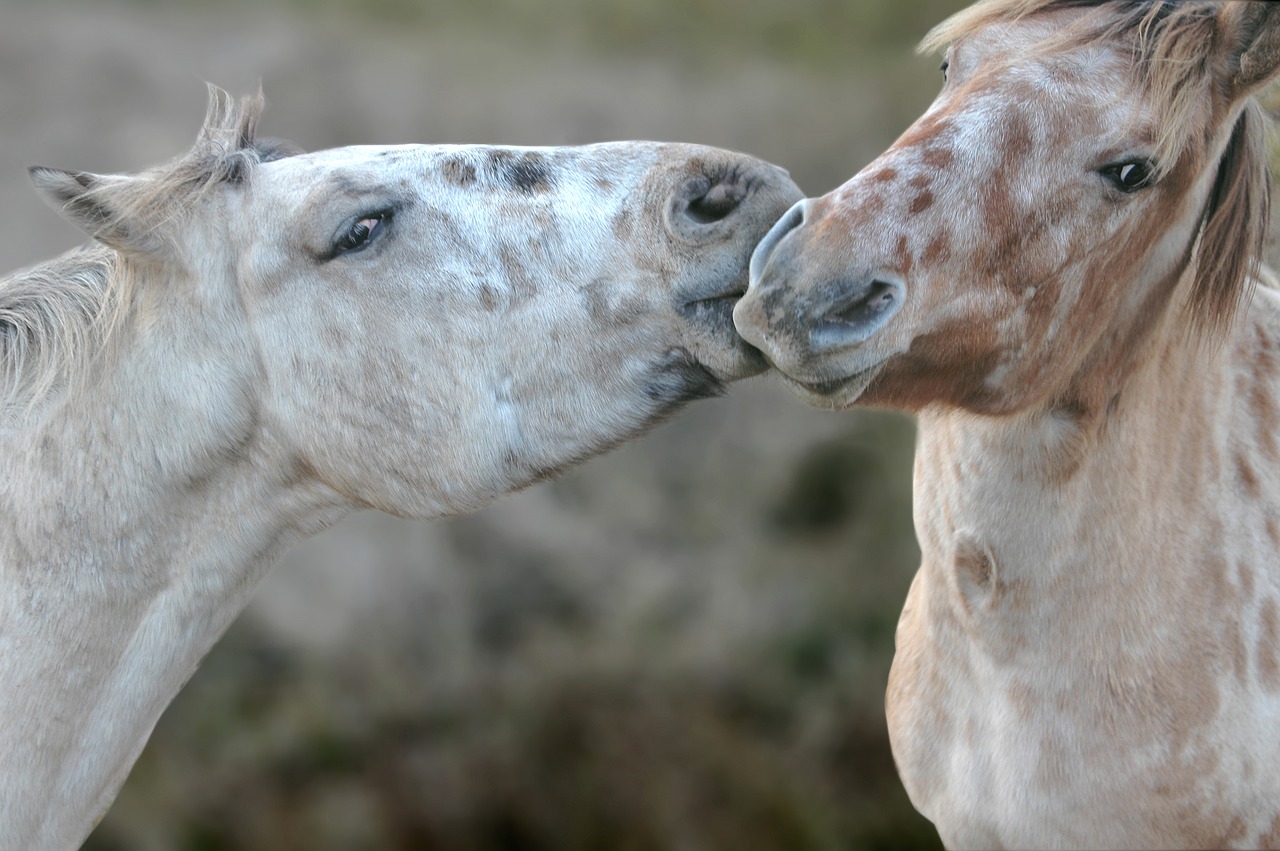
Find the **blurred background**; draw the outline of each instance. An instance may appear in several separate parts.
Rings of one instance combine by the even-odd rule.
[[[271,574],[244,614],[165,715],[116,804],[86,845],[91,851],[257,849],[562,849],[572,851],[886,849],[936,846],[935,832],[910,808],[894,772],[884,727],[883,696],[896,620],[918,558],[910,518],[911,421],[885,412],[831,413],[806,408],[768,376],[737,385],[726,399],[700,403],[640,440],[472,516],[422,524],[361,514],[295,551]],[[420,142],[570,144],[635,137],[693,141],[747,151],[787,166],[807,194],[822,194],[859,170],[926,107],[941,83],[937,58],[914,55],[913,43],[964,0],[362,0],[178,0],[0,0],[0,186],[8,214],[0,239],[0,270],[27,265],[76,245],[81,237],[42,206],[25,181],[30,163],[108,172],[137,170],[185,151],[204,116],[206,80],[241,94],[263,84],[270,103],[262,131],[315,149],[346,144]]]

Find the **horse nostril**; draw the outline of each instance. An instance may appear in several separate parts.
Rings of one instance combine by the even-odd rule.
[[[894,284],[880,280],[873,280],[865,292],[859,294],[850,301],[827,315],[826,320],[855,324],[863,323],[875,318],[879,314],[888,309],[894,304],[898,291]]]
[[[902,305],[905,294],[905,285],[900,281],[877,277],[862,285],[855,285],[845,297],[830,305],[813,326],[811,333],[811,343],[815,349],[836,349],[860,344],[884,327]]]
[[[736,210],[747,195],[746,186],[741,182],[721,183],[711,186],[706,193],[691,200],[686,210],[686,215],[698,224],[710,224],[723,220]]]

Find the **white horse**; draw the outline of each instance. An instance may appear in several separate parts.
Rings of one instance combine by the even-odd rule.
[[[109,805],[163,710],[239,611],[270,564],[289,545],[364,507],[425,519],[470,510],[632,437],[684,404],[765,367],[732,330],[731,308],[746,286],[746,262],[756,242],[801,193],[780,169],[744,156],[702,147],[642,142],[545,149],[440,146],[354,147],[306,154],[254,139],[261,97],[234,103],[217,91],[196,147],[172,163],[135,176],[108,176],[35,168],[33,182],[51,203],[98,242],[0,282],[0,827],[0,849],[64,849],[79,844]]]

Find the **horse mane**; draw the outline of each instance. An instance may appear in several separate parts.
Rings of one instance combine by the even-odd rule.
[[[1043,53],[1105,41],[1129,42],[1135,67],[1155,109],[1158,134],[1152,148],[1158,177],[1168,174],[1185,157],[1203,156],[1215,128],[1203,126],[1204,104],[1214,104],[1223,82],[1216,77],[1217,14],[1222,2],[1206,0],[982,0],[929,31],[918,49],[931,53],[992,24],[1014,22],[1032,15],[1067,9],[1093,10],[1077,23],[1040,45]],[[1267,151],[1267,118],[1252,98],[1238,119],[1219,162],[1213,188],[1201,219],[1200,238],[1194,257],[1196,272],[1188,312],[1193,327],[1218,337],[1230,326],[1236,312],[1252,291],[1262,259],[1270,220],[1270,176]]]
[[[0,279],[0,413],[33,406],[53,388],[87,376],[94,359],[111,352],[131,311],[142,278],[148,274],[148,264],[106,246],[91,244],[45,263]],[[194,210],[214,187],[250,181],[255,165],[294,153],[283,144],[256,138],[257,125],[266,102],[261,92],[236,100],[222,90],[209,85],[209,103],[198,139],[189,151],[166,164],[148,170],[124,182],[106,182],[85,192],[103,227],[98,232],[124,223],[160,234]]]

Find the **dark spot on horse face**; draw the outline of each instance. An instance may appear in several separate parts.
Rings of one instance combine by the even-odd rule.
[[[894,180],[898,174],[897,170],[891,167],[886,167],[875,173],[872,178],[875,182],[888,182]]]
[[[345,174],[338,172],[334,172],[329,178],[334,194],[339,194],[349,196],[356,196],[362,193],[362,186],[354,179]]]
[[[944,262],[950,259],[951,251],[949,234],[939,233],[927,245],[920,259],[922,264],[928,268]]]
[[[601,278],[593,281],[582,290],[582,296],[590,317],[598,325],[603,325],[609,317],[608,310],[608,282]]]
[[[345,326],[338,324],[331,324],[322,331],[322,337],[329,346],[334,349],[344,349],[348,347],[351,341],[351,335]]]
[[[469,187],[475,183],[477,178],[475,166],[461,157],[453,157],[444,161],[441,168],[441,172],[448,183],[463,188]]]
[[[894,144],[891,150],[907,150],[921,148],[928,150],[940,147],[949,149],[949,141],[955,136],[956,132],[953,122],[942,115],[931,115],[923,118],[905,132],[901,138]]]
[[[553,182],[543,154],[532,152],[524,155],[507,166],[505,170],[505,179],[514,189],[525,194],[533,194],[550,190]]]
[[[259,162],[264,163],[272,162],[304,154],[306,150],[294,143],[287,140],[269,137],[263,137],[255,140],[252,147],[257,153]],[[390,152],[383,152],[384,156]]]
[[[615,236],[622,242],[626,243],[630,243],[633,233],[633,215],[631,211],[624,209],[615,216],[612,223]]]
[[[485,310],[491,312],[497,309],[500,302],[499,295],[491,285],[485,283],[481,285],[480,294],[480,303]]]
[[[497,180],[508,180],[507,173],[515,159],[515,154],[508,150],[502,149],[493,149],[488,151],[484,164],[484,170],[488,179]]]
[[[922,151],[920,157],[923,164],[932,168],[939,169],[947,168],[954,162],[955,156],[953,152],[949,147],[939,146],[929,146]]]
[[[934,197],[932,193],[926,190],[922,192],[913,199],[910,205],[909,210],[910,214],[915,215],[920,213],[926,210],[934,204]]]
[[[1003,152],[1002,161],[1006,163],[1022,163],[1032,156],[1034,149],[1034,141],[1030,124],[1024,115],[1015,113],[1009,116],[1002,134]]]

